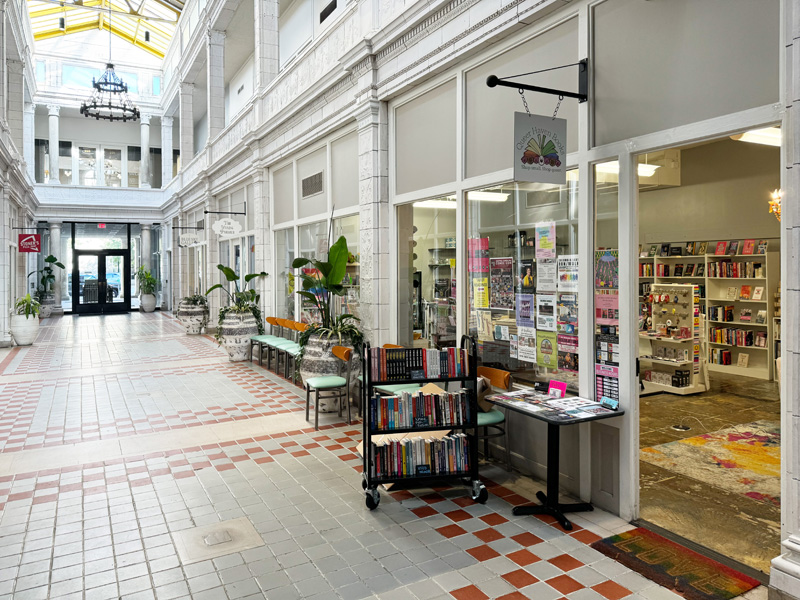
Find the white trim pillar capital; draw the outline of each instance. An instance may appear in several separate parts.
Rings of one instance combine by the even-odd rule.
[[[140,118],[141,120],[141,125],[145,125],[149,126],[151,121],[152,115],[147,113],[142,113]]]
[[[173,126],[174,118],[172,117],[167,116],[163,116],[162,115],[161,120],[162,129],[166,127],[172,128],[171,127]]]
[[[52,104],[47,104],[47,107],[49,116],[54,116],[58,117],[60,113],[60,109],[61,107],[60,105]]]

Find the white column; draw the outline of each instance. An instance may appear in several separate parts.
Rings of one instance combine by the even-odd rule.
[[[207,105],[208,127],[208,142],[213,141],[225,127],[224,76],[224,56],[225,32],[209,29],[207,37]]]
[[[8,175],[0,171],[0,210],[0,347],[6,347],[12,344],[9,328],[10,321],[9,316],[10,312],[13,307],[14,298],[10,298],[10,289],[11,285],[10,276],[11,270],[9,244],[12,232],[8,222],[9,207],[8,202]]]
[[[144,266],[146,270],[150,271],[151,269],[152,258],[151,235],[151,224],[141,224],[141,262],[140,264]]]
[[[271,251],[269,221],[269,184],[266,170],[257,166],[253,178],[253,198],[247,200],[252,203],[255,220],[255,272],[270,271],[271,257]],[[273,290],[276,284],[271,277],[257,279],[257,289],[261,297],[261,307],[264,317],[273,315]]]
[[[24,110],[24,126],[23,154],[26,165],[26,169],[31,181],[35,181],[35,113],[36,105],[32,103],[26,103]]]
[[[141,155],[139,184],[139,188],[151,188],[150,181],[150,126],[151,114],[141,114],[141,120],[140,137]]]
[[[64,263],[65,257],[61,256],[61,235],[62,223],[51,222],[49,225],[50,232],[49,249],[51,254],[53,255],[68,268],[71,268]],[[55,278],[52,288],[55,299],[55,307],[53,310],[53,315],[63,314],[62,304],[63,288],[63,276],[64,270],[54,266],[53,270]]]
[[[8,90],[6,59],[7,54],[6,47],[6,0],[0,0],[0,114],[0,122],[5,122],[7,118],[7,88]]]
[[[278,0],[254,0],[255,32],[255,85],[258,93],[274,79],[278,72],[279,49],[278,18],[279,7]]]
[[[388,342],[389,324],[387,317],[389,313],[389,254],[388,155],[388,114],[386,104],[370,98],[357,115],[358,129],[358,139],[361,271],[360,304],[362,325],[369,340],[375,345]]]
[[[166,188],[173,178],[173,122],[173,117],[161,116],[161,142],[162,160],[161,164],[162,170],[162,188]]]
[[[59,157],[59,118],[60,106],[51,104],[47,106],[49,113],[49,175],[48,184],[60,184],[58,163]]]
[[[23,156],[23,121],[24,99],[24,62],[19,60],[7,60],[7,82],[8,86],[7,113],[6,118],[13,142],[19,155]]]
[[[193,95],[194,85],[183,82],[180,86],[179,106],[180,116],[180,158],[182,167],[185,167],[191,161],[194,156],[194,132],[193,109]]]
[[[207,289],[221,280],[220,273],[216,266],[220,263],[219,244],[219,238],[211,227],[211,222],[219,216],[212,215],[204,215],[205,221],[205,231],[207,243],[205,258],[206,265],[200,265],[199,268],[203,268],[206,275],[204,285]],[[211,317],[209,325],[215,328],[216,323],[219,310],[223,304],[222,300],[223,294],[221,290],[216,290],[208,296],[209,309]],[[212,211],[217,210],[218,202],[207,189],[206,193],[205,210]]]

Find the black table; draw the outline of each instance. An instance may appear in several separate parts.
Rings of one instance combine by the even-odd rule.
[[[598,411],[587,416],[575,416],[568,414],[565,410],[551,409],[546,402],[553,399],[541,394],[530,393],[520,396],[511,396],[504,394],[489,396],[487,400],[500,407],[543,421],[547,423],[547,493],[537,492],[536,496],[542,504],[513,507],[513,515],[529,515],[546,514],[554,517],[565,530],[571,530],[573,526],[563,513],[593,511],[593,506],[589,503],[559,503],[559,480],[560,428],[564,426],[620,416],[624,414],[623,410],[604,409],[603,413],[597,403],[590,409]],[[532,400],[533,406],[541,407],[541,410],[533,410],[521,403],[508,399]],[[570,397],[562,400],[572,400]]]

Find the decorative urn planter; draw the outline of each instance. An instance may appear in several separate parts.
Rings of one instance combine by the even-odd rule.
[[[209,315],[208,305],[199,304],[197,305],[188,304],[181,300],[175,317],[183,324],[186,329],[187,334],[194,335],[200,334],[202,329],[207,326]]]
[[[311,335],[306,343],[300,369],[300,374],[304,382],[312,377],[327,376],[345,376],[347,367],[343,362],[332,354],[332,348],[337,345],[354,348],[348,337],[343,337],[340,344],[338,336],[327,337],[327,335]],[[328,398],[326,394],[320,398],[320,412],[333,412],[338,410],[337,398]],[[360,372],[360,359],[354,350],[351,359],[351,392]]]
[[[256,319],[250,311],[241,313],[228,311],[223,319],[219,333],[219,338],[222,345],[228,353],[230,361],[235,362],[250,360],[251,356],[251,347],[250,338],[258,334],[258,327]]]
[[[51,292],[52,293],[46,293],[42,295],[39,310],[39,318],[46,318],[50,317],[52,313],[55,308],[55,294]]]
[[[20,346],[27,346],[32,345],[38,335],[39,323],[39,319],[35,316],[26,317],[25,315],[15,315],[10,316],[10,331],[16,344]]]
[[[147,313],[155,311],[156,301],[156,296],[153,294],[141,294],[140,299],[140,310]]]

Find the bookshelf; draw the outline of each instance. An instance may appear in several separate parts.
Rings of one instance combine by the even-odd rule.
[[[364,345],[363,371],[365,416],[363,420],[363,461],[362,486],[366,494],[366,506],[373,511],[380,503],[379,485],[397,483],[429,485],[437,481],[457,480],[471,487],[472,500],[484,504],[488,498],[488,492],[478,477],[477,406],[477,372],[476,345],[474,339],[462,335],[460,347],[446,351],[454,358],[447,370],[435,366],[435,360],[442,354],[435,350],[427,350],[431,354],[425,355],[423,349],[396,349],[393,355],[386,354],[391,350],[370,347],[369,342]],[[382,397],[375,393],[375,386],[389,384],[428,384],[460,383],[463,391],[441,395],[413,395]],[[385,440],[388,434],[420,434],[403,440]],[[405,475],[397,472],[397,460],[385,461],[399,454],[406,471]],[[463,360],[459,371],[455,364],[455,356],[460,350]],[[444,437],[441,430],[450,430],[458,432]],[[393,358],[394,368],[388,359]]]

